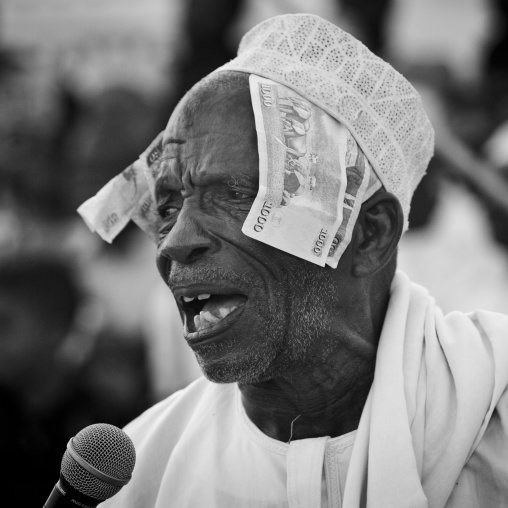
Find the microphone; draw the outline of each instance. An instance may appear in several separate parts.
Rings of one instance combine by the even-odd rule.
[[[121,488],[129,482],[135,465],[136,455],[134,445],[126,433],[117,427],[109,424],[94,424],[83,429],[73,438],[69,441],[61,463],[60,478],[51,493],[43,508],[59,508],[68,507],[94,508],[100,503],[117,494]]]

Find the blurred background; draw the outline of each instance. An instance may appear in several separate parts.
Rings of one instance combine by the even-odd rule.
[[[184,344],[174,300],[156,273],[154,245],[133,226],[128,226],[111,246],[89,232],[74,210],[138,157],[166,123],[177,101],[197,80],[234,56],[241,35],[259,21],[284,12],[315,12],[346,29],[402,72],[421,92],[437,132],[436,156],[416,193],[410,219],[411,228],[400,243],[399,264],[415,281],[427,286],[444,311],[486,309],[508,313],[508,0],[193,0],[0,0],[0,436],[0,453],[10,467],[5,484],[19,487],[25,505],[43,504],[56,480],[66,441],[87,424],[102,422],[123,426],[150,405],[186,385],[199,374],[193,356]],[[19,474],[29,465],[37,468],[37,481],[28,489]]]

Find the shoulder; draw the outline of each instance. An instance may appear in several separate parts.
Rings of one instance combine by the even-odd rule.
[[[508,315],[484,310],[477,310],[467,313],[456,311],[451,312],[445,315],[441,325],[437,322],[437,331],[440,332],[446,331],[449,336],[456,340],[475,342],[479,343],[483,342],[488,348],[493,350],[495,360],[497,355],[501,354],[501,359],[508,368]]]
[[[196,414],[206,410],[208,406],[217,404],[231,397],[234,392],[234,385],[219,385],[208,381],[204,377],[200,377],[185,388],[176,392],[153,406],[127,425],[124,430],[136,444],[142,445],[154,437],[162,437],[162,433],[165,439],[170,435],[177,435],[184,431],[190,421]]]
[[[467,315],[473,322],[479,328],[492,340],[500,340],[504,341],[508,340],[508,315],[484,310],[478,310]]]
[[[236,386],[231,384],[215,384],[201,377],[186,387],[153,406],[127,425],[124,430],[132,439],[136,452],[136,463],[131,482],[110,500],[102,504],[100,508],[154,506],[157,498],[166,469],[177,447],[184,448],[183,455],[187,453],[189,443],[204,442],[220,428],[234,409],[236,397]],[[215,427],[211,424],[211,420],[215,421]]]

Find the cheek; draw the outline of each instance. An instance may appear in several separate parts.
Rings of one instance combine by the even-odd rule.
[[[327,269],[292,256],[288,256],[283,264],[284,276],[284,285],[290,307],[288,311],[292,323],[298,323],[298,327],[307,326],[321,328],[325,324],[328,315],[333,314],[337,299],[337,293],[331,281],[333,274]]]

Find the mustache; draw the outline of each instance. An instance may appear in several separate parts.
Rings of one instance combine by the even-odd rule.
[[[263,286],[260,280],[252,274],[248,272],[235,269],[220,267],[212,267],[180,265],[172,266],[167,280],[167,284],[172,291],[178,287],[194,284],[205,283],[219,285],[224,285],[242,288],[246,288],[253,287],[262,288]]]

